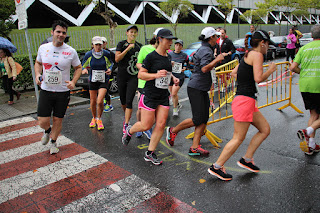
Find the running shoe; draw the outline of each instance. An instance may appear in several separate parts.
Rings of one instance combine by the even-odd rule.
[[[300,143],[300,148],[305,154],[310,155],[311,155],[315,152],[319,152],[320,150],[320,146],[316,144],[315,147],[316,148],[313,148],[309,147],[307,142],[304,141]]]
[[[92,128],[96,126],[96,122],[95,118],[92,118],[91,123],[90,121],[89,127]]]
[[[202,148],[201,149],[201,145],[200,145],[196,148],[192,148],[192,146],[189,150],[189,153],[187,153],[191,156],[198,156],[202,155],[205,156],[209,155],[209,151]]]
[[[215,165],[211,165],[210,169],[209,167],[208,170],[208,171],[210,174],[215,176],[222,180],[227,181],[232,180],[232,175],[227,173],[226,172],[224,168],[225,167],[222,167],[218,169],[213,166]]]
[[[44,133],[41,139],[41,141],[42,145],[46,145],[49,141],[50,137],[50,133]]]
[[[104,112],[111,112],[113,110],[113,106],[111,105],[106,104],[104,110]]]
[[[107,104],[107,102],[105,98],[104,97],[104,101],[103,102],[105,107]]]
[[[152,129],[145,131],[142,133],[145,134],[145,135],[150,141],[152,133]]]
[[[59,152],[59,148],[57,148],[57,143],[55,142],[56,143],[51,143],[50,152],[50,154],[55,154]]]
[[[305,129],[302,129],[298,130],[297,134],[298,138],[302,141],[304,141],[308,143],[309,141],[309,137],[307,133],[307,130]]]
[[[182,105],[179,101],[177,106],[178,112],[179,112],[182,107]]]
[[[103,130],[104,128],[104,124],[103,126],[102,119],[101,121],[100,119],[96,121],[98,131],[99,130]]]
[[[260,170],[254,163],[253,159],[250,161],[249,162],[247,161],[243,158],[241,158],[238,162],[237,160],[237,165],[240,166],[240,167],[248,170],[255,173],[259,172]]]
[[[143,134],[142,132],[136,132],[136,138],[140,138],[144,135]]]
[[[166,128],[166,141],[169,146],[174,146],[174,142],[177,135],[177,133],[172,133],[172,126],[171,128],[170,126]]]
[[[157,157],[155,153],[153,151],[152,153],[148,155],[146,150],[145,154],[145,158],[144,156],[145,161],[150,161],[155,165],[159,165],[163,163],[163,161]]]
[[[128,124],[125,124],[125,120],[123,123],[123,134],[127,133],[126,132],[126,130],[128,126]]]
[[[122,142],[124,146],[127,146],[128,145],[130,141],[132,136],[129,134],[129,130],[131,129],[131,126],[128,126],[126,129],[126,131],[122,138]]]
[[[178,108],[173,108],[173,116],[178,116],[179,114]]]

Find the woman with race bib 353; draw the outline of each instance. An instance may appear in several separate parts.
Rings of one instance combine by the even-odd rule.
[[[107,51],[102,49],[103,42],[101,37],[95,35],[92,40],[93,49],[85,54],[82,64],[83,68],[82,74],[89,74],[89,83],[90,103],[91,111],[93,117],[89,125],[90,129],[97,125],[97,130],[103,130],[104,128],[101,118],[103,111],[103,101],[106,94],[109,80],[109,76],[111,75],[112,63],[110,53]]]

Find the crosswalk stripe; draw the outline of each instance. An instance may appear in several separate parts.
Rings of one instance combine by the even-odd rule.
[[[23,158],[27,156],[36,154],[41,152],[48,151],[49,154],[49,147],[47,144],[46,146],[42,145],[40,141],[28,145],[0,152],[0,164],[8,163],[9,162]],[[74,142],[64,136],[60,136],[57,141],[58,148],[60,146],[61,146],[70,144]]]
[[[0,185],[1,191],[5,191],[4,196],[0,197],[0,203],[7,201],[21,195],[28,193],[52,183],[76,174],[93,167],[101,164],[107,162],[107,160],[100,156],[90,151],[81,154],[70,157],[37,169],[37,172],[29,171],[19,175],[0,181]]]
[[[29,116],[25,117],[23,117],[10,120],[4,121],[3,120],[0,124],[0,128],[6,127],[12,125],[14,125],[27,122],[34,121],[35,119]]]
[[[27,128],[19,130],[18,130],[11,132],[10,132],[3,134],[0,135],[0,143],[1,143],[5,141],[14,139],[18,138],[32,134],[39,133],[39,132],[43,132],[43,129],[38,126],[34,126],[32,127]]]
[[[35,121],[31,121],[23,123],[12,125],[6,127],[0,128],[0,134],[4,134],[5,133],[14,131],[30,127],[35,126],[39,125],[38,124],[38,121],[34,120]]]
[[[0,177],[0,181],[29,171],[35,171],[39,168],[49,164],[52,163],[62,160],[81,153],[87,152],[88,150],[81,146],[75,143],[71,143],[71,144],[66,145],[59,148],[60,150],[58,154],[54,155],[48,155],[48,151],[46,151],[36,154],[27,156],[23,158],[3,164],[1,164]]]
[[[151,198],[161,191],[157,188],[152,186],[148,183],[135,175],[131,175],[118,181],[114,184],[120,188],[119,192],[114,190],[110,186],[99,190],[89,195],[71,203],[63,207],[56,211],[56,213],[75,212],[119,212],[117,213],[125,212],[131,209],[137,205]]]
[[[1,143],[0,148],[0,152],[5,151],[7,150],[16,148],[30,144],[40,141],[43,135],[43,133],[41,132],[39,133],[33,134],[10,140],[5,141]]]

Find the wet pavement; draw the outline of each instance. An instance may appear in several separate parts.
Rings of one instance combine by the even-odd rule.
[[[263,170],[258,174],[252,174],[238,167],[236,163],[245,152],[251,138],[257,131],[251,126],[244,142],[226,164],[226,170],[233,175],[233,180],[225,183],[207,173],[207,169],[218,157],[222,149],[215,148],[206,137],[202,137],[201,142],[202,146],[210,151],[209,157],[188,157],[188,150],[191,145],[191,139],[184,139],[194,128],[185,130],[178,134],[174,147],[168,147],[163,136],[155,153],[164,160],[163,165],[156,166],[144,161],[143,157],[149,142],[145,136],[138,138],[133,137],[128,146],[124,147],[121,142],[123,115],[118,98],[112,100],[114,111],[102,114],[105,130],[90,129],[88,125],[91,119],[89,104],[70,107],[67,112],[63,124],[62,136],[58,140],[61,151],[58,155],[49,156],[48,148],[39,144],[41,131],[33,119],[6,121],[0,123],[0,157],[1,163],[0,186],[0,212],[35,212],[39,211],[78,212],[191,212],[199,211],[204,212],[318,212],[320,207],[319,198],[320,155],[307,156],[299,148],[299,141],[296,135],[297,130],[306,126],[309,114],[304,108],[297,83],[299,75],[294,75],[292,86],[292,101],[305,115],[301,115],[289,107],[281,111],[275,110],[288,102],[279,103],[260,110],[267,119],[271,128],[271,134],[255,153],[255,163]],[[209,125],[208,129],[223,140],[221,148],[233,137],[233,118]],[[178,117],[172,117],[172,107],[166,125],[174,126],[191,115],[190,105],[187,98],[186,86],[188,81],[187,79],[179,93],[183,106]],[[259,89],[258,101],[262,102],[267,94]],[[135,112],[130,123],[136,121]],[[136,102],[133,110],[137,109]]]

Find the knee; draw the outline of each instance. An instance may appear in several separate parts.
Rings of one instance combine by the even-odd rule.
[[[264,136],[265,134],[265,137],[269,136],[270,132],[270,128],[269,124],[265,125],[260,131],[260,134],[261,132]]]
[[[172,93],[172,98],[177,98],[178,97],[177,93]]]
[[[103,106],[103,98],[102,100],[98,100],[97,103],[97,104],[101,106],[102,104]]]
[[[157,121],[156,123],[156,127],[154,128],[164,129],[166,125],[166,121]]]

